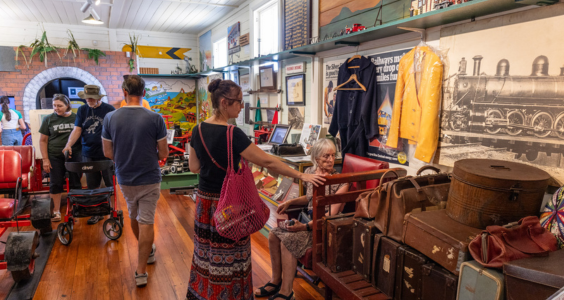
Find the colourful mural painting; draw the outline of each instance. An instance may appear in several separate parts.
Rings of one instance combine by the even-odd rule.
[[[149,77],[146,81],[146,94],[145,98],[151,106],[152,110],[163,115],[168,115],[172,116],[169,120],[179,125],[184,130],[190,131],[197,124],[198,104],[196,97],[195,81],[190,79],[164,79],[152,80]]]

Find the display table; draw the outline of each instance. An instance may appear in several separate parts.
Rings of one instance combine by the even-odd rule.
[[[182,187],[196,187],[198,183],[199,179],[199,175],[194,173],[189,172],[185,172],[185,173],[162,175],[161,189],[168,189]]]

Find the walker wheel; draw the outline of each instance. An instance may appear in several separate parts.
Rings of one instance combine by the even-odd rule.
[[[60,241],[63,245],[69,245],[72,241],[73,236],[72,229],[67,223],[60,223],[57,228],[57,234]]]
[[[103,231],[106,236],[110,239],[112,240],[116,240],[120,238],[122,234],[122,228],[121,224],[117,220],[113,218],[109,218],[104,222],[103,227]]]
[[[122,226],[123,229],[124,225],[124,222],[123,211],[119,210],[117,214],[118,214],[119,221],[121,226]]]

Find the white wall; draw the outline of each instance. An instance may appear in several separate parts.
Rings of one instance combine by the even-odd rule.
[[[66,47],[68,43],[68,36],[67,29],[71,30],[79,46],[83,48],[93,48],[108,51],[120,51],[125,44],[129,44],[129,33],[141,36],[139,41],[139,45],[192,48],[185,54],[193,58],[192,63],[199,65],[199,61],[197,39],[196,35],[190,34],[181,34],[158,32],[129,30],[125,29],[110,29],[102,27],[84,26],[72,26],[57,24],[44,23],[43,26],[46,31],[49,42],[55,46]],[[37,38],[41,38],[42,31],[42,27],[37,23],[17,21],[6,21],[0,20],[0,46],[10,46],[29,45]],[[185,63],[179,60],[159,59],[140,59],[140,67],[158,67],[161,74],[170,74],[170,71],[175,69],[178,62],[183,69],[185,69]]]

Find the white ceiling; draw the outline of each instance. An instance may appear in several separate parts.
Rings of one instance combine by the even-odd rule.
[[[81,22],[91,12],[82,13],[80,9],[85,0],[0,0],[0,17],[4,20],[12,20],[73,25],[102,26],[114,29],[124,29],[196,34],[217,22],[229,12],[246,0],[101,0],[100,6],[92,5],[104,23],[103,25],[88,25]]]

